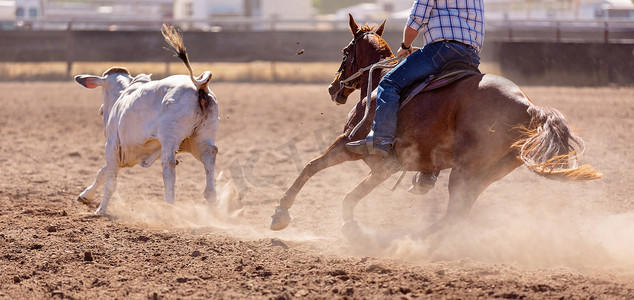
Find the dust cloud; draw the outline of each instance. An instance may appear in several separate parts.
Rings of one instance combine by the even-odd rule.
[[[178,196],[175,204],[169,204],[159,199],[161,195],[157,192],[147,195],[139,195],[133,196],[126,192],[126,184],[114,195],[109,207],[109,216],[119,221],[134,223],[143,227],[166,230],[177,229],[189,229],[224,234],[240,239],[251,239],[276,238],[298,242],[308,242],[333,241],[332,237],[321,236],[312,231],[299,228],[290,228],[282,232],[271,232],[265,224],[269,219],[252,219],[244,213],[245,209],[241,199],[244,195],[238,192],[232,180],[224,177],[222,171],[217,178],[217,201],[212,206],[200,198],[200,194],[183,200]],[[203,186],[199,183],[198,190],[202,190]],[[265,212],[272,213],[272,209]]]
[[[235,227],[239,224],[240,218],[243,211],[241,201],[232,181],[228,181],[217,189],[217,202],[209,205],[206,201],[199,199],[194,200],[178,199],[176,204],[170,204],[159,200],[154,196],[141,196],[119,195],[111,205],[112,216],[121,221],[144,223],[151,227],[166,228],[211,228],[218,231],[225,231]]]
[[[418,239],[417,234],[424,227],[417,221],[407,224],[400,224],[404,229],[391,234],[374,230],[368,225],[361,228],[366,238],[357,240],[354,249],[356,255],[376,255],[395,258],[406,261],[422,263],[468,259],[489,263],[517,264],[528,267],[542,268],[549,267],[564,267],[584,271],[611,271],[634,278],[634,216],[634,212],[615,213],[611,210],[602,208],[600,202],[593,201],[594,193],[586,191],[586,198],[576,199],[573,204],[568,197],[553,196],[527,200],[522,198],[521,194],[511,189],[506,193],[518,195],[515,199],[508,199],[495,195],[488,195],[479,200],[485,203],[476,206],[470,215],[459,224],[423,239]],[[576,193],[583,194],[584,190]]]
[[[542,267],[559,265],[576,268],[634,266],[634,222],[634,213],[615,215],[590,214],[562,220],[555,214],[530,215],[517,211],[515,207],[511,213],[507,210],[486,212],[471,218],[444,233],[443,237],[435,237],[421,241],[409,239],[395,240],[390,247],[394,256],[410,260],[448,260],[462,258],[469,258],[492,263],[519,263],[524,265]]]
[[[425,239],[419,239],[416,235],[422,228],[420,219],[400,222],[394,231],[380,231],[372,228],[375,224],[361,224],[361,238],[353,240],[344,240],[338,230],[326,233],[292,226],[281,232],[270,232],[263,222],[254,222],[244,215],[244,209],[240,197],[231,180],[220,180],[222,184],[218,191],[217,205],[210,206],[200,201],[180,202],[175,205],[170,205],[156,199],[130,199],[113,201],[113,214],[123,220],[143,223],[153,227],[174,228],[203,228],[243,239],[277,238],[288,241],[313,243],[320,249],[332,248],[332,244],[342,242],[346,245],[335,250],[341,255],[370,256],[386,257],[417,263],[470,259],[490,263],[518,264],[529,267],[549,267],[558,266],[584,270],[609,270],[634,277],[634,217],[633,211],[619,214],[601,208],[593,199],[602,196],[600,192],[582,189],[568,197],[562,196],[575,189],[575,184],[550,197],[527,198],[536,195],[518,196],[515,200],[507,199],[507,195],[520,195],[523,191],[507,184],[497,189],[505,191],[484,195],[483,204],[474,206],[474,210],[463,222],[442,232]],[[586,199],[577,199],[572,204],[570,198],[585,195]],[[566,183],[546,184],[546,192],[552,186],[562,185]],[[399,213],[396,207],[390,214]]]

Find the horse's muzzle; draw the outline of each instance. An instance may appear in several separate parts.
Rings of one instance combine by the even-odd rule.
[[[338,86],[333,86],[332,83],[329,87],[329,92],[331,96],[331,100],[338,104],[338,105],[345,104],[347,101],[348,96],[345,92],[345,88],[342,88]]]

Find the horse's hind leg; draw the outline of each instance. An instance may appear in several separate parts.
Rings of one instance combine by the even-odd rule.
[[[499,180],[522,164],[517,157],[517,152],[511,151],[499,160],[488,167],[478,170],[471,168],[457,167],[452,170],[450,175],[448,188],[449,190],[449,200],[446,213],[442,218],[425,229],[421,233],[421,237],[426,237],[443,229],[453,225],[465,219],[479,195],[492,183]]]
[[[341,134],[335,141],[323,154],[309,162],[302,170],[299,175],[291,186],[282,197],[277,208],[272,216],[273,219],[270,226],[270,230],[281,230],[285,228],[289,225],[291,219],[288,210],[293,204],[297,195],[307,181],[314,175],[320,171],[329,167],[357,158],[362,157],[348,151],[344,146],[350,139],[346,136]]]

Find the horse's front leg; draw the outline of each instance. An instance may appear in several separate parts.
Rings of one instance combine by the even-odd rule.
[[[353,212],[354,209],[360,200],[371,192],[375,188],[382,183],[394,173],[394,171],[388,171],[382,168],[379,170],[373,170],[351,191],[346,195],[342,203],[343,209],[343,218],[344,222],[354,221]]]
[[[272,216],[272,221],[270,227],[271,230],[281,230],[287,227],[291,220],[288,210],[293,204],[297,195],[307,181],[314,175],[320,171],[327,168],[344,162],[361,158],[361,156],[348,151],[344,145],[350,140],[346,135],[340,135],[335,141],[323,154],[309,162],[302,170],[299,175],[291,186],[282,197],[277,208]]]
[[[381,167],[379,170],[374,169],[351,191],[346,195],[342,203],[343,207],[343,217],[344,223],[342,228],[342,232],[346,237],[350,239],[358,237],[360,229],[357,222],[354,220],[353,213],[354,209],[360,200],[371,192],[375,188],[382,183],[394,173],[394,171],[388,171]]]

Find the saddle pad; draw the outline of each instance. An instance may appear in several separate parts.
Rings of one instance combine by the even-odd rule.
[[[422,82],[413,88],[410,89],[408,94],[403,99],[400,104],[399,110],[403,108],[407,104],[416,96],[421,92],[428,91],[440,88],[448,85],[458,80],[471,75],[482,74],[478,72],[464,69],[454,70],[442,73],[437,76],[431,76],[426,80]]]

